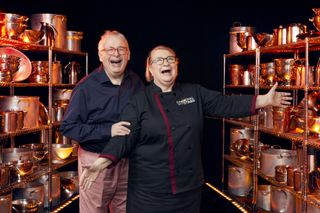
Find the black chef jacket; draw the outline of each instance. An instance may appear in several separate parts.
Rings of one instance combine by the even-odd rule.
[[[81,147],[86,150],[91,152],[100,153],[103,149],[105,145],[111,137],[111,128],[114,123],[118,122],[122,111],[129,99],[134,93],[143,89],[144,87],[143,83],[136,73],[130,70],[126,70],[121,85],[113,85],[101,65],[101,66],[88,75],[87,77],[81,80],[73,90],[70,102],[67,110],[63,118],[60,130],[64,135],[73,139],[79,142]]]
[[[149,191],[174,194],[191,190],[201,186],[204,180],[203,175],[201,157],[201,142],[203,139],[203,120],[205,115],[231,117],[247,116],[255,113],[255,104],[256,96],[224,96],[218,92],[210,90],[195,84],[176,84],[173,88],[172,92],[164,93],[153,82],[147,87],[145,92],[141,92],[135,95],[129,102],[122,113],[121,120],[128,121],[131,123],[131,133],[127,136],[120,136],[112,138],[102,152],[101,157],[105,157],[110,159],[115,163],[119,161],[123,156],[129,155],[129,190],[135,187]]]

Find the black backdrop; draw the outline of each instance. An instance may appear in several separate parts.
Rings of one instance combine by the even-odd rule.
[[[239,21],[244,26],[254,26],[257,32],[273,32],[273,28],[277,28],[280,24],[285,25],[298,22],[308,25],[309,29],[315,29],[308,20],[313,14],[311,8],[320,6],[320,2],[316,0],[307,0],[297,3],[287,0],[271,0],[265,1],[261,0],[251,1],[247,0],[237,1],[225,0],[220,2],[207,0],[163,0],[159,1],[149,0],[136,1],[132,0],[114,0],[110,1],[96,0],[30,0],[26,1],[18,0],[0,0],[0,12],[16,13],[29,16],[34,13],[51,13],[67,15],[67,30],[83,31],[82,50],[89,53],[89,68],[93,70],[99,63],[97,55],[97,43],[104,30],[115,29],[124,33],[129,41],[132,53],[132,57],[129,66],[135,70],[140,76],[144,78],[144,66],[146,55],[151,48],[159,44],[167,44],[175,49],[180,59],[180,80],[199,83],[213,89],[222,90],[222,55],[228,52],[229,44],[229,31],[235,21]]]
[[[223,54],[228,52],[229,44],[229,31],[235,21],[241,22],[243,26],[254,26],[257,32],[265,32],[272,33],[280,24],[285,26],[291,23],[302,23],[307,25],[309,29],[315,29],[309,20],[313,15],[311,8],[320,7],[320,2],[316,0],[306,0],[295,2],[288,0],[258,0],[254,1],[242,0],[235,1],[223,0],[219,2],[207,0],[160,0],[156,1],[112,0],[105,1],[101,0],[30,0],[26,1],[20,0],[0,0],[0,11],[30,16],[34,13],[51,13],[67,15],[67,30],[83,31],[82,50],[89,53],[89,70],[93,69],[99,65],[97,54],[97,44],[101,34],[108,29],[115,29],[125,34],[131,47],[131,60],[129,66],[133,69],[143,78],[145,59],[149,50],[156,45],[163,44],[171,46],[177,53],[181,61],[179,81],[199,83],[209,88],[222,91]],[[205,137],[204,154],[206,177],[211,182],[219,181],[220,169],[220,137],[221,127],[219,123],[207,120]]]

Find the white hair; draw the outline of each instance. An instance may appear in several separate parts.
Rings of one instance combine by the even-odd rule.
[[[98,44],[98,51],[102,50],[103,48],[104,50],[104,46],[107,39],[111,36],[117,36],[121,37],[124,41],[128,49],[129,49],[129,45],[127,40],[125,36],[121,33],[117,31],[113,31],[107,30],[101,37],[101,38]]]

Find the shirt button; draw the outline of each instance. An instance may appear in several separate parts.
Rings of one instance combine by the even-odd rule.
[[[174,127],[172,127],[171,130],[173,131],[177,128]]]

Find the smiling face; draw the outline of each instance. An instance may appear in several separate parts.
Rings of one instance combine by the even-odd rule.
[[[153,78],[155,84],[160,87],[163,91],[163,92],[167,91],[171,91],[172,88],[174,84],[178,74],[178,60],[175,53],[172,49],[166,47],[160,46],[152,50],[150,55],[148,67],[148,70],[151,74]]]
[[[127,40],[125,38],[123,35],[115,31],[106,31],[108,32],[104,35],[103,35],[99,43],[98,50],[99,58],[103,65],[104,69],[111,80],[113,79],[117,79],[121,78],[122,79],[125,69],[130,58],[130,52]]]

